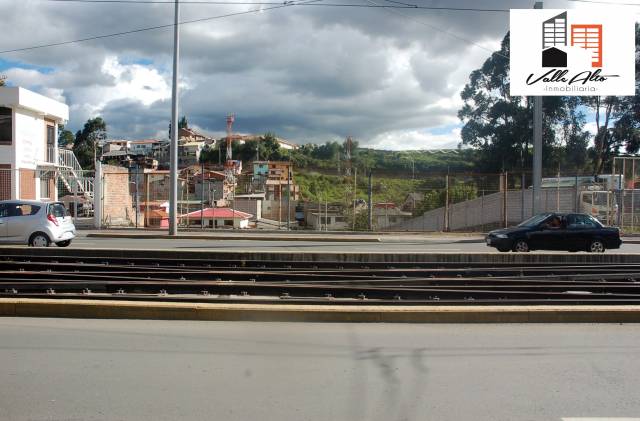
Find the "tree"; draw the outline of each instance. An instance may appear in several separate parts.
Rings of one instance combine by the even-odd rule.
[[[530,148],[532,141],[532,120],[533,110],[531,97],[509,96],[509,32],[502,41],[500,50],[494,53],[486,60],[481,68],[473,71],[461,94],[464,104],[457,114],[464,124],[461,131],[462,143],[477,149],[480,153],[479,163],[482,170],[495,172],[505,170],[521,170],[528,166],[531,161]],[[559,163],[557,154],[551,153],[564,146],[559,143],[561,123],[577,105],[564,97],[545,97],[543,104],[544,119],[543,124],[543,165],[549,168]],[[575,132],[581,133],[584,123],[580,118],[571,121],[576,125]],[[572,147],[580,147],[580,142],[573,142]],[[561,156],[566,152],[561,149]]]
[[[5,86],[6,84],[6,76],[2,75],[0,75],[0,87]]]
[[[630,97],[585,97],[585,105],[591,107],[595,112],[597,129],[594,141],[594,147],[592,151],[594,174],[600,174],[611,162],[611,158],[623,148],[629,153],[637,153],[640,148],[640,100],[637,95]],[[636,83],[636,93],[640,87],[640,25],[636,25],[636,59],[635,63]]]
[[[65,146],[69,144],[73,145],[74,143],[74,134],[69,130],[65,129],[64,125],[60,124],[59,126],[58,124],[58,145],[62,147],[63,146]]]
[[[99,143],[105,140],[107,135],[107,126],[105,121],[100,117],[96,117],[88,120],[81,131],[80,130],[76,132],[73,148],[74,153],[83,169],[95,169],[95,161],[98,157],[97,150]]]
[[[278,142],[275,134],[271,132],[267,132],[262,136],[260,141],[258,145],[259,149],[259,153],[260,159],[265,160],[278,160],[282,159],[283,155]]]
[[[188,122],[186,116],[182,116],[179,121],[178,124],[178,129],[184,129],[188,128]]]

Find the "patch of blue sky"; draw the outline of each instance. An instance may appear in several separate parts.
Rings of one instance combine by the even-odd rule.
[[[119,62],[124,65],[131,65],[135,64],[143,66],[149,66],[155,63],[154,62],[153,60],[148,58],[142,58],[136,57],[138,58],[130,57],[121,57],[120,59],[119,57]]]
[[[46,74],[52,73],[56,70],[52,67],[36,65],[20,61],[11,60],[0,58],[0,71],[5,71],[14,68],[26,69],[31,70],[36,70],[41,73]]]
[[[439,126],[426,130],[427,133],[434,135],[442,135],[451,133],[454,129],[457,129],[462,128],[463,124],[461,123],[457,123],[455,124],[451,124]]]

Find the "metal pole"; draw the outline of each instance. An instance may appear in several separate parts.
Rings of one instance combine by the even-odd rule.
[[[557,201],[556,206],[557,212],[560,212],[560,170],[558,170],[557,176],[556,203]]]
[[[634,227],[635,211],[634,206],[635,206],[634,202],[635,182],[635,172],[636,174],[635,167],[636,160],[634,157],[632,160],[632,167],[631,180],[633,184],[631,186],[631,230],[633,233]]]
[[[504,172],[503,176],[504,178],[504,182],[503,186],[504,190],[503,199],[503,213],[504,219],[503,224],[505,228],[508,227],[508,210],[507,203],[508,181],[508,173]]]
[[[201,226],[201,230],[205,229],[204,228],[203,210],[204,204],[204,161],[202,161],[201,164],[201,208],[200,212]]]
[[[325,231],[328,231],[328,224],[329,223],[328,216],[328,200],[325,196]]]
[[[148,212],[150,204],[150,181],[149,179],[150,173],[149,173],[144,176],[145,182],[145,194],[146,198],[145,209],[144,226],[148,228],[149,222],[148,224],[149,219]],[[160,218],[160,225],[162,222],[162,218]]]
[[[481,231],[484,232],[485,223],[484,222],[484,200],[485,192],[483,188],[482,192],[481,201]]]
[[[579,183],[578,176],[576,173],[575,180],[575,207],[575,213],[580,212],[579,207]]]
[[[617,223],[619,227],[623,227],[624,221],[624,188],[622,180],[626,173],[626,159],[622,159],[622,171],[618,179],[618,197],[616,202],[620,202],[618,205],[617,219]],[[614,160],[615,163],[615,157]]]
[[[445,204],[444,225],[444,231],[449,231],[449,226],[450,228],[449,221],[449,177],[448,173],[445,177]]]
[[[73,187],[74,207],[74,224],[77,224],[77,212],[78,214],[77,198],[78,182],[77,178],[73,178]]]
[[[169,212],[169,235],[176,236],[178,231],[177,222],[177,202],[178,194],[177,190],[178,180],[178,138],[178,93],[179,49],[179,0],[175,0],[174,27],[174,44],[173,67],[172,96],[172,117],[171,128],[170,151],[170,189]]]
[[[287,187],[287,231],[291,230],[290,229],[290,202],[291,186],[290,181],[291,183],[291,161],[289,160],[288,172]]]
[[[543,117],[542,112],[542,105],[543,97],[537,96],[533,98],[534,102],[533,123],[533,201],[533,214],[536,214],[540,212],[540,202],[542,170],[542,121]],[[535,3],[534,9],[542,9],[544,4],[540,1]]]
[[[522,172],[521,177],[521,221],[524,221],[525,219],[525,176],[524,172]]]
[[[355,231],[356,219],[356,205],[357,187],[357,183],[356,185],[357,179],[357,166],[354,170],[354,184],[353,205],[353,219],[352,230]]]
[[[139,170],[139,166],[136,166],[135,180],[134,184],[135,190],[135,223],[136,229],[138,228],[138,224],[139,224],[138,220],[139,208],[139,193],[138,184]]]
[[[373,219],[372,198],[372,172],[373,171],[369,170],[369,174],[368,195],[368,225],[369,231],[373,231]]]

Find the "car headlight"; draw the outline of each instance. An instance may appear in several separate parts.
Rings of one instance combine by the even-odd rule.
[[[496,234],[496,238],[498,238],[505,239],[509,237],[505,234]]]

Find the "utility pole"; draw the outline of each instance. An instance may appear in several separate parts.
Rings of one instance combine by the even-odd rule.
[[[542,121],[543,117],[542,112],[542,96],[536,96],[532,99],[534,100],[533,121],[533,195],[532,199],[534,215],[540,212],[541,200],[542,157]],[[534,9],[543,9],[543,1],[535,2]]]
[[[358,167],[354,168],[354,183],[353,204],[353,219],[352,230],[355,231],[356,221],[356,209],[357,189],[357,168]]]
[[[204,161],[202,161],[201,164],[201,201],[200,218],[201,230],[205,229],[204,228],[203,210],[204,208],[204,182],[205,178],[204,171]]]
[[[177,235],[177,200],[178,192],[177,192],[178,178],[178,92],[179,32],[179,0],[175,0],[174,27],[174,44],[173,67],[172,94],[172,117],[170,147],[170,183],[169,218],[169,235],[173,236]]]
[[[372,191],[372,171],[370,168],[369,173],[368,194],[368,225],[369,231],[373,231],[373,224]]]
[[[288,173],[287,186],[287,231],[291,230],[290,229],[290,206],[291,184],[291,161],[289,157]]]

